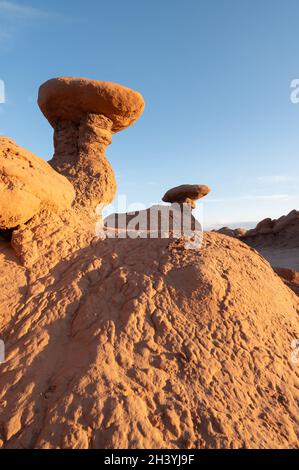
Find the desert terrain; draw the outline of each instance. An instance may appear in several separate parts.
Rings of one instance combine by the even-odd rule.
[[[284,277],[272,267],[298,271],[298,211],[277,222],[269,220],[251,232],[226,233],[206,232],[200,247],[187,247],[185,237],[175,237],[172,231],[167,238],[102,238],[95,235],[95,226],[100,216],[97,208],[112,201],[116,192],[115,173],[104,152],[115,134],[133,124],[143,112],[144,101],[140,93],[114,83],[62,76],[47,82],[39,89],[38,105],[54,130],[54,157],[48,163],[3,135],[0,139],[0,337],[5,343],[5,360],[0,365],[0,447],[4,449],[100,449],[105,449],[298,448],[298,385],[299,371],[293,344],[299,338],[298,297]],[[191,212],[198,199],[206,196],[211,188],[202,184],[174,187],[164,195],[164,202],[178,205]]]

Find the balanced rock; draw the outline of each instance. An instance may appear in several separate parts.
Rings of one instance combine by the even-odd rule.
[[[76,190],[76,206],[94,211],[98,203],[108,204],[112,201],[116,192],[116,183],[113,170],[105,155],[106,148],[112,141],[112,134],[122,130],[133,124],[143,112],[144,106],[144,101],[141,94],[121,85],[115,83],[70,77],[62,77],[49,80],[40,87],[38,101],[41,110],[54,129],[54,138],[55,154],[50,164],[72,182]]]
[[[205,185],[195,185],[185,184],[172,188],[166,192],[162,199],[164,202],[184,204],[185,203],[191,206],[191,208],[195,208],[195,201],[205,196],[210,192],[210,188]]]
[[[71,184],[66,178],[54,171],[48,163],[30,152],[19,146],[13,140],[0,136],[0,229],[5,230],[13,228],[21,224],[26,222],[39,212],[44,209],[56,212],[70,208],[75,195],[75,191]]]

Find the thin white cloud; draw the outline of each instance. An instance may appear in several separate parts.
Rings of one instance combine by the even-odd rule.
[[[204,225],[204,230],[209,230],[213,229],[217,230],[223,227],[228,227],[232,229],[239,228],[243,228],[247,229],[255,227],[258,221],[254,220],[253,221],[249,221],[245,219],[243,220],[239,219],[237,222],[236,219],[225,218],[221,218],[219,219],[213,219],[207,220],[207,221]]]
[[[208,198],[204,200],[204,203],[225,203],[240,200],[253,200],[251,201],[260,200],[282,200],[291,199],[295,197],[295,196],[287,194],[275,194],[259,195],[255,195],[250,194],[246,195],[243,195],[238,197],[230,198],[213,198],[215,199]]]
[[[271,184],[280,183],[295,182],[298,177],[291,175],[267,175],[265,176],[259,176],[257,179],[259,183]]]
[[[17,3],[4,0],[0,0],[0,13],[8,15],[11,17],[26,18],[31,19],[35,19],[49,16],[49,13],[43,10],[38,9],[27,5],[28,6],[21,5]]]
[[[288,194],[273,194],[269,195],[247,195],[242,198],[242,199],[251,200],[272,200],[291,199],[289,198],[293,197]]]
[[[16,38],[21,30],[27,27],[30,27],[34,24],[41,22],[42,20],[47,21],[51,21],[67,23],[82,23],[83,19],[81,18],[77,19],[69,15],[64,16],[58,12],[36,8],[29,5],[22,5],[16,2],[7,0],[0,0],[0,19],[4,26],[1,25],[0,38],[0,48],[4,47]]]
[[[205,203],[224,203],[228,201],[230,201],[233,199],[229,198],[209,198],[202,201]]]

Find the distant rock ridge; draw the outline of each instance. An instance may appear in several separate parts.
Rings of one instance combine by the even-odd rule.
[[[299,211],[294,209],[288,214],[276,219],[266,218],[259,222],[254,229],[247,230],[243,229],[231,229],[225,226],[216,232],[235,238],[237,238],[253,248],[257,249],[271,264],[273,268],[282,279],[287,286],[299,296],[299,274],[294,267],[299,269]]]
[[[42,210],[48,210],[55,213],[70,209],[72,203],[75,197],[75,192],[73,187],[69,181],[63,176],[58,173],[44,160],[18,145],[13,140],[0,135],[0,230],[6,230],[11,229],[27,222]]]
[[[105,155],[106,147],[112,142],[112,135],[132,125],[144,110],[144,101],[141,94],[126,87],[115,83],[72,77],[60,77],[48,81],[39,88],[38,103],[43,113],[54,129],[54,144],[55,150],[53,159],[47,162],[19,146],[9,138],[0,137],[0,235],[2,239],[11,239],[12,246],[22,262],[27,266],[31,266],[47,244],[52,244],[54,258],[59,244],[72,237],[73,249],[82,247],[86,240],[91,240],[95,235],[95,224],[99,216],[95,208],[111,203],[116,193],[116,182],[113,170]],[[47,235],[52,231],[52,241]],[[69,245],[68,252],[72,249]]]
[[[252,238],[265,235],[276,236],[288,232],[292,233],[297,232],[298,238],[298,247],[299,245],[299,211],[293,209],[288,215],[284,215],[277,219],[266,218],[259,222],[255,228],[247,231],[245,235],[246,238]]]
[[[299,211],[294,209],[289,214],[284,215],[277,219],[266,218],[259,222],[254,229],[247,230],[242,228],[232,229],[228,227],[224,227],[216,231],[217,232],[240,239],[253,246],[270,245],[289,247],[299,247]]]

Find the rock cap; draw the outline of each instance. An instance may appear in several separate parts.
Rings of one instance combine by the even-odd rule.
[[[194,207],[195,207],[195,201],[207,195],[211,191],[209,187],[205,185],[199,185],[195,184],[193,185],[189,184],[185,184],[172,188],[166,192],[162,199],[164,202],[175,203],[187,203]]]
[[[69,77],[57,77],[49,80],[40,86],[38,97],[38,105],[45,116],[54,128],[56,121],[63,120],[79,123],[82,117],[87,114],[101,114],[106,116],[113,122],[112,129],[113,133],[123,130],[133,124],[143,112],[145,104],[142,95],[138,92],[126,87],[112,82],[93,80],[85,78]]]

